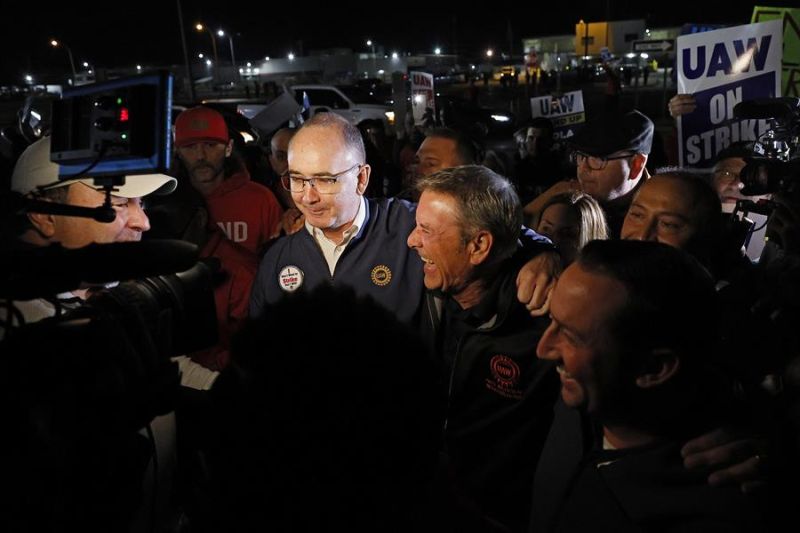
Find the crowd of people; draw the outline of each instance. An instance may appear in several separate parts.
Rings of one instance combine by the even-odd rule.
[[[575,136],[556,146],[550,121],[537,118],[521,126],[512,157],[488,151],[470,132],[438,125],[404,132],[391,148],[334,113],[318,113],[298,127],[281,127],[256,146],[240,146],[219,111],[198,105],[179,114],[174,127],[175,164],[168,174],[132,177],[110,194],[114,222],[35,212],[4,213],[3,244],[10,251],[168,238],[191,242],[216,272],[211,276],[218,342],[166,360],[137,384],[158,380],[159,398],[132,424],[86,428],[126,413],[110,410],[60,420],[58,406],[8,385],[6,395],[13,405],[31,405],[12,420],[16,466],[4,493],[13,493],[1,519],[14,530],[155,531],[422,531],[533,532],[586,530],[757,531],[777,529],[790,511],[800,448],[800,339],[795,331],[800,309],[800,202],[793,188],[774,192],[763,260],[752,262],[743,251],[754,230],[735,208],[742,196],[740,175],[752,147],[733,145],[708,170],[648,167],[654,145],[654,123],[639,110],[598,110]],[[106,196],[89,177],[59,181],[46,136],[23,152],[10,178],[11,195],[90,208],[103,205]],[[77,312],[99,287],[76,286],[69,292],[9,303],[0,312],[4,346],[19,346],[20,331]],[[691,101],[681,94],[670,102],[670,112],[691,112]],[[68,346],[76,365],[92,374],[77,346]],[[48,486],[33,488],[27,472],[39,474]],[[158,339],[123,339],[125,344],[158,344]],[[55,349],[44,342],[31,352]]]

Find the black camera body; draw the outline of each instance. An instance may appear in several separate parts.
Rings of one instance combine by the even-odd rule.
[[[735,118],[756,119],[771,119],[771,128],[754,143],[753,156],[747,159],[747,164],[741,173],[741,181],[744,186],[741,192],[747,196],[756,196],[781,192],[790,193],[797,187],[794,183],[800,180],[800,124],[800,98],[790,97],[782,97],[742,102],[733,107]],[[760,207],[759,212],[770,211],[767,203]]]
[[[3,456],[13,458],[3,481],[10,496],[0,508],[0,530],[31,531],[47,530],[128,531],[136,513],[151,505],[154,514],[157,500],[147,501],[142,487],[148,467],[157,470],[157,430],[149,426],[154,417],[174,411],[181,388],[178,365],[169,358],[214,346],[218,339],[211,266],[198,260],[198,247],[182,241],[153,241],[94,244],[78,249],[65,249],[59,244],[39,247],[23,241],[14,232],[0,255],[0,360],[5,370],[0,376],[0,405],[6,421],[7,437],[0,446]],[[103,182],[109,199],[113,179],[137,179],[136,174],[163,172],[169,167],[171,76],[159,74],[81,87],[67,94],[54,108],[51,160],[61,165],[59,179],[90,176]],[[2,216],[20,218],[37,209],[24,205],[18,210],[0,210]],[[88,288],[89,299],[65,299],[63,294]],[[91,213],[64,210],[57,215],[93,217]],[[150,492],[157,495],[156,480]]]

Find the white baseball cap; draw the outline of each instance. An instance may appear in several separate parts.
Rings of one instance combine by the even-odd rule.
[[[50,137],[45,137],[30,145],[21,155],[14,168],[11,181],[11,190],[26,195],[45,185],[49,189],[61,187],[80,182],[94,188],[99,188],[95,186],[92,178],[74,179],[58,181],[59,165],[50,161]],[[177,186],[177,179],[163,174],[127,175],[125,185],[116,186],[113,195],[126,198],[138,198],[153,194],[163,195],[173,192]]]

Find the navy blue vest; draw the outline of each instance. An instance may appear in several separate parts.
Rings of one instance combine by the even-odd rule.
[[[424,293],[422,264],[416,251],[411,250],[405,242],[415,226],[415,205],[402,200],[387,199],[381,201],[367,200],[365,222],[347,246],[338,261],[332,277],[329,271],[328,264],[314,239],[305,228],[293,235],[279,239],[269,250],[262,261],[251,293],[250,317],[258,317],[266,314],[265,307],[296,291],[308,291],[324,283],[352,287],[359,296],[370,296],[404,322],[411,323],[420,308]]]

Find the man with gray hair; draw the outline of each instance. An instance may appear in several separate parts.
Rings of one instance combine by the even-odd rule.
[[[486,167],[469,165],[444,170],[422,178],[417,185],[421,193],[416,215],[416,226],[408,238],[408,246],[417,251],[422,261],[430,321],[422,329],[435,344],[434,351],[449,378],[445,434],[447,450],[460,486],[489,522],[498,522],[513,531],[523,529],[528,518],[529,502],[525,494],[532,482],[536,462],[549,427],[557,391],[557,381],[549,363],[537,360],[534,348],[547,325],[545,318],[533,318],[515,296],[520,262],[512,258],[522,218],[520,203],[512,184]],[[548,250],[550,245],[541,243],[541,250]]]

